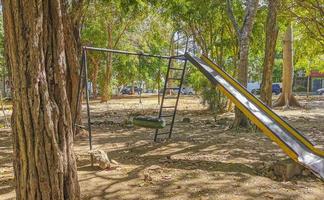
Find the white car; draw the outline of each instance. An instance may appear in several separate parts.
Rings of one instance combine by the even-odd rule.
[[[324,95],[324,88],[321,88],[317,90],[316,89],[316,93],[320,95]]]
[[[253,94],[257,94],[260,90],[260,83],[258,82],[254,82],[252,83],[253,82],[247,84],[247,90]]]
[[[185,95],[194,95],[195,94],[195,90],[194,92],[193,88],[192,88],[186,87],[188,88],[182,88],[181,93]]]

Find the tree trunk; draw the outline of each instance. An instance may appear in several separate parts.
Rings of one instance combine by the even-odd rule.
[[[135,94],[135,81],[132,81],[131,93],[132,95]]]
[[[89,56],[89,57],[91,61],[92,66],[91,70],[92,68],[90,75],[90,79],[92,83],[93,98],[96,99],[97,97],[97,85],[98,75],[100,64],[100,62],[99,62],[97,57],[93,55],[91,56]]]
[[[66,81],[68,62],[63,23],[63,6],[59,0],[27,1],[18,0],[14,1],[3,1],[3,9],[5,36],[5,47],[8,54],[7,62],[11,72],[11,79],[13,87],[13,106],[12,123],[15,179],[16,183],[16,199],[80,199],[80,191],[78,183],[75,157],[73,151],[73,137],[71,112],[66,87]]]
[[[240,45],[240,53],[239,51],[240,58],[238,72],[238,80],[242,85],[246,87],[247,86],[248,78],[248,62],[249,42],[249,37],[243,37],[245,38],[241,38],[239,43]],[[249,123],[247,118],[236,106],[235,108],[235,117],[234,122],[232,126],[235,127],[248,127],[249,125]]]
[[[97,93],[98,95],[97,87],[98,71],[99,67],[100,66],[96,65],[94,71],[95,69],[94,74],[94,76],[92,81],[93,85],[92,83],[93,94],[93,98],[96,99],[97,99]]]
[[[277,0],[271,0],[269,2],[267,18],[266,27],[266,36],[265,53],[263,65],[263,72],[261,86],[261,100],[266,104],[270,106],[272,106],[272,79],[273,69],[275,57],[275,51],[277,38],[279,29],[278,30],[277,21],[277,8],[278,4]]]
[[[66,59],[67,66],[66,75],[66,88],[72,116],[72,120],[76,117],[76,123],[81,125],[81,109],[77,109],[77,104],[79,76],[79,72],[80,64],[79,59],[81,56],[81,44],[80,35],[81,19],[83,14],[82,9],[84,2],[83,0],[75,0],[72,2],[68,2],[65,0],[61,0],[62,10],[62,17],[64,32],[64,39]],[[79,101],[78,108],[81,108],[81,101]],[[74,130],[76,135],[79,131],[79,129]]]
[[[286,31],[283,42],[283,65],[282,86],[282,93],[275,104],[273,105],[277,107],[282,106],[286,108],[290,106],[295,106],[299,107],[300,105],[297,101],[293,95],[292,91],[293,79],[293,33],[291,24],[289,24]]]
[[[257,12],[258,4],[258,0],[248,0],[246,4],[245,13],[244,19],[241,28],[239,26],[235,18],[231,4],[231,0],[227,0],[227,9],[228,7],[227,13],[232,23],[237,35],[239,43],[239,57],[240,55],[239,63],[238,76],[238,80],[243,86],[247,86],[248,78],[248,56],[249,52],[250,34],[251,36],[254,20]],[[235,108],[235,119],[232,127],[248,127],[249,125],[248,119],[244,115],[238,108]]]
[[[111,52],[108,52],[107,55],[107,63],[105,72],[104,77],[104,81],[103,86],[101,102],[106,102],[110,99],[111,95],[111,88],[112,70],[112,66],[113,62],[112,57],[113,56]],[[108,33],[108,47],[110,50],[113,46],[113,38],[112,34],[113,34],[111,25],[108,25],[107,31]]]
[[[308,67],[306,68],[308,68],[307,72],[308,70],[307,74],[308,74],[307,79],[307,83],[306,92],[307,94],[306,95],[308,100],[310,93],[310,91],[311,87],[310,89],[311,77],[309,73],[311,72],[309,71],[311,68],[311,63],[312,63],[310,59],[308,62]]]

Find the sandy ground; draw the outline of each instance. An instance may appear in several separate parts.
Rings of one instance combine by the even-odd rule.
[[[158,107],[156,97],[144,98],[141,105],[137,99],[114,99],[107,103],[90,102],[93,115],[93,141],[94,149],[101,149],[107,151],[110,159],[114,160],[114,165],[111,169],[101,170],[96,165],[91,167],[88,152],[88,142],[86,137],[79,137],[75,143],[75,150],[78,160],[78,168],[82,199],[112,199],[116,200],[155,199],[227,199],[324,199],[324,183],[313,176],[300,176],[288,181],[284,181],[268,176],[264,169],[270,164],[287,157],[278,147],[260,132],[253,130],[243,130],[237,131],[227,129],[234,117],[233,113],[218,115],[215,122],[213,115],[207,111],[198,98],[190,97],[181,98],[179,110],[172,139],[166,142],[160,143],[153,143],[154,130],[130,126],[128,122],[132,116],[141,114],[150,115],[156,115]],[[300,100],[306,108],[289,110],[288,111],[276,110],[277,113],[285,118],[296,128],[306,135],[319,148],[324,149],[324,97],[313,97],[308,100],[300,96]],[[11,161],[12,157],[11,136],[10,130],[1,129],[0,134],[0,199],[14,199],[14,187]],[[184,117],[190,118],[190,123],[181,122]]]

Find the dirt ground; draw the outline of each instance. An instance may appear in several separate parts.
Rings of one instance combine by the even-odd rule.
[[[86,135],[78,137],[74,144],[78,162],[79,181],[81,187],[82,199],[111,199],[115,200],[156,199],[202,200],[213,199],[277,199],[306,200],[324,199],[324,183],[312,175],[298,176],[289,181],[283,181],[275,177],[269,176],[266,171],[268,166],[287,157],[278,147],[259,131],[253,130],[233,130],[228,128],[234,117],[234,113],[228,113],[217,116],[215,121],[213,115],[201,104],[199,99],[194,97],[185,97],[181,99],[172,139],[166,142],[158,143],[153,143],[154,130],[136,127],[129,124],[132,116],[141,114],[150,115],[156,115],[158,108],[156,97],[143,98],[142,104],[135,98],[114,99],[106,103],[91,102],[91,108],[93,119],[93,148],[105,150],[114,164],[110,169],[102,170],[95,166],[90,165],[88,141]],[[307,100],[303,97],[298,97],[305,108],[285,111],[278,109],[276,111],[310,139],[319,148],[324,149],[324,97],[313,97]],[[0,133],[0,200],[13,199],[15,195],[12,170],[12,149],[10,129],[1,128]],[[182,123],[183,118],[189,118],[190,122]]]

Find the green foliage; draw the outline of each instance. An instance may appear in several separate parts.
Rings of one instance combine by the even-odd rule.
[[[310,71],[314,70],[319,71],[324,71],[324,54],[323,45],[314,39],[308,34],[304,34],[308,32],[306,32],[305,27],[296,25],[295,27],[296,27],[294,31],[295,35],[294,45],[295,49],[295,55],[294,59],[295,69],[297,70],[301,69],[305,70],[307,74],[311,72]]]
[[[169,54],[169,47],[170,35],[172,31],[172,27],[166,19],[161,17],[156,9],[147,1],[133,0],[125,0],[121,1],[115,0],[102,0],[91,3],[89,6],[82,31],[82,38],[83,44],[100,47],[126,50],[135,52],[142,51],[146,53],[165,55]],[[161,59],[113,54],[113,74],[112,79],[113,87],[118,88],[124,85],[138,84],[141,80],[152,87],[156,87],[157,80],[161,81],[163,72],[166,72],[166,61]],[[107,53],[91,53],[90,56],[99,61],[100,65],[98,81],[102,88],[105,81],[104,75],[106,68]],[[113,45],[109,44],[107,31],[110,27],[112,30],[112,39]],[[89,63],[90,73],[93,72],[93,63]],[[162,22],[165,26],[160,26]]]
[[[296,92],[306,92],[307,91],[306,87],[300,86],[297,87],[293,90]]]
[[[171,36],[174,31],[184,31],[192,37],[198,46],[198,50],[206,54],[224,68],[228,73],[235,75],[238,59],[238,44],[235,32],[226,12],[226,1],[216,0],[171,0],[167,1],[145,0],[101,0],[90,3],[82,32],[82,39],[84,44],[103,47],[107,47],[107,24],[113,24],[114,29],[113,36],[115,44],[113,48],[134,51],[142,51],[154,54],[161,54],[166,55],[170,54],[170,44]],[[273,82],[280,82],[282,71],[282,47],[281,42],[288,21],[294,21],[295,47],[295,55],[294,60],[296,69],[303,69],[308,72],[312,70],[323,70],[323,52],[321,43],[314,39],[320,37],[315,28],[318,23],[318,12],[312,8],[308,2],[304,3],[300,0],[282,2],[279,11],[278,21],[280,29],[276,51],[276,55],[273,78]],[[114,55],[113,70],[113,83],[118,87],[142,80],[146,82],[149,87],[156,87],[157,80],[161,81],[166,73],[166,61],[153,58],[143,58]],[[261,81],[265,41],[265,24],[267,12],[267,0],[260,3],[252,33],[249,57],[249,81]],[[216,108],[220,102],[216,102],[218,98],[214,98],[218,95],[213,86],[209,85],[207,80],[193,67],[189,65],[185,83],[194,87],[202,96],[205,102],[216,105],[209,105]],[[243,24],[244,8],[244,2],[237,0],[233,0],[233,12],[239,24]],[[100,73],[104,73],[106,54],[100,54],[95,57],[100,60]],[[308,14],[313,16],[313,21],[307,18]],[[309,20],[309,26],[304,25]]]
[[[206,77],[197,70],[195,69],[190,75],[188,81],[194,88],[195,91],[200,91],[203,100],[203,104],[207,104],[209,108],[212,112],[216,114],[225,112],[226,110],[227,100],[223,94],[213,85],[208,81]]]
[[[238,49],[234,31],[226,14],[226,6],[225,1],[217,1],[211,0],[205,1],[195,0],[179,1],[175,0],[166,2],[167,7],[165,14],[169,16],[179,28],[185,31],[192,36],[201,51],[221,65],[227,67],[231,74],[235,68],[236,64]],[[193,86],[197,92],[201,94],[203,101],[209,105],[209,108],[215,112],[218,112],[226,106],[226,99],[196,69],[189,68],[188,78],[187,82]],[[237,12],[241,12],[243,10],[237,7]]]
[[[281,32],[283,33],[286,27],[287,21],[291,21],[293,25],[294,37],[294,64],[295,70],[304,70],[307,74],[313,70],[320,71],[324,71],[324,49],[323,51],[324,37],[322,31],[323,29],[322,16],[323,10],[322,5],[319,0],[310,0],[306,1],[302,0],[288,0],[282,2],[281,7],[281,14],[279,19],[281,24]]]

